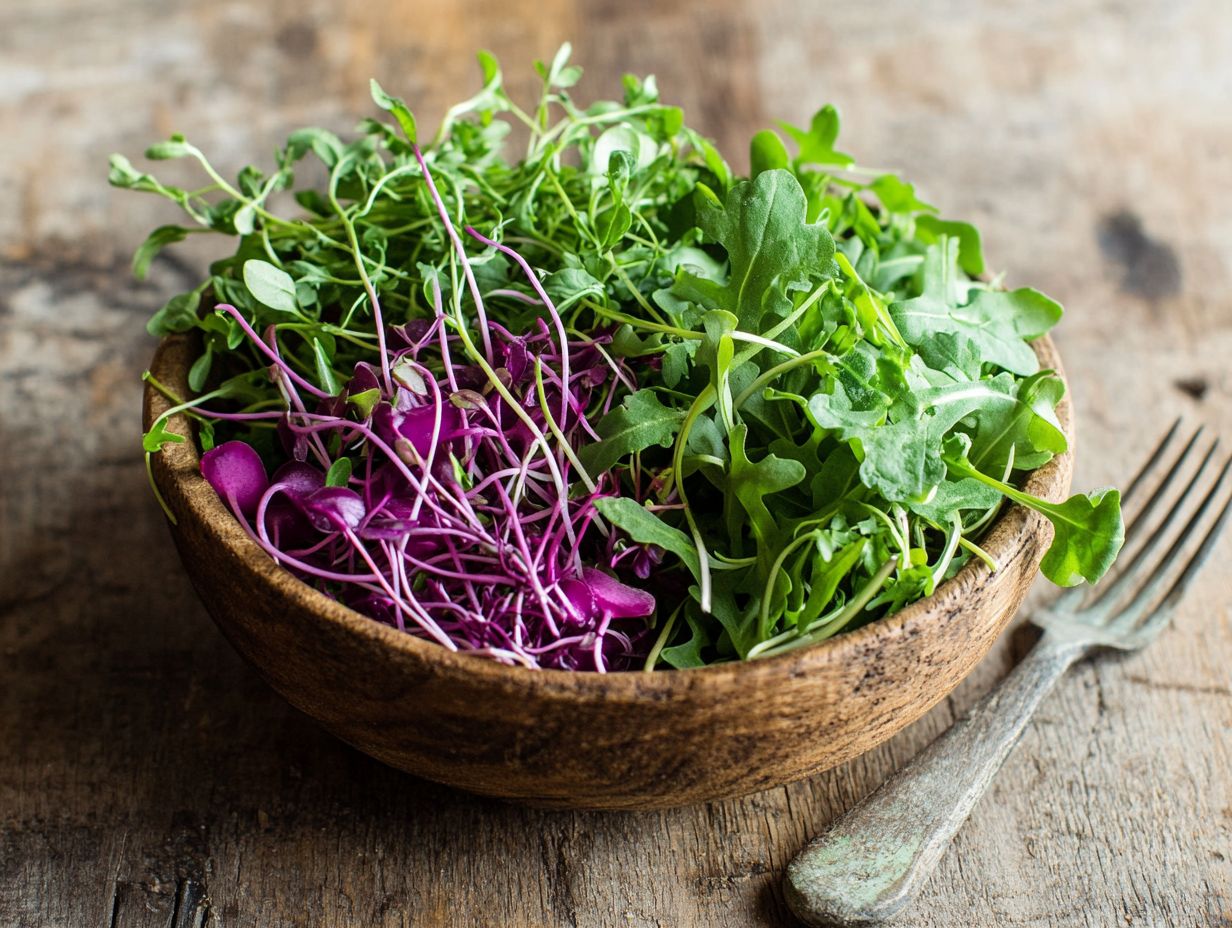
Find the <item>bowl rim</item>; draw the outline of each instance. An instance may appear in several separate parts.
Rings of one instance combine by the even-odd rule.
[[[510,665],[447,648],[372,619],[319,592],[274,562],[247,534],[200,473],[198,452],[189,417],[177,412],[167,423],[168,429],[188,440],[166,445],[151,464],[155,484],[179,518],[191,518],[250,571],[319,620],[346,634],[369,640],[435,672],[460,677],[512,693],[535,691],[537,697],[588,698],[618,702],[668,699],[705,688],[713,690],[806,675],[820,666],[856,657],[874,639],[904,634],[906,628],[922,621],[945,622],[972,590],[998,577],[979,559],[971,559],[956,575],[940,584],[930,596],[917,600],[896,613],[820,643],[775,656],[659,672],[635,670],[602,673]],[[1057,407],[1057,419],[1067,439],[1067,450],[1026,475],[1022,489],[1053,502],[1062,501],[1072,475],[1075,437],[1068,383],[1054,342],[1045,334],[1031,343],[1044,370],[1052,370],[1067,388]],[[1052,531],[1042,516],[1018,504],[1008,504],[984,534],[981,547],[1001,563],[1027,537]],[[176,395],[186,395],[191,335],[170,335],[160,341],[148,371]],[[147,380],[144,391],[143,424],[145,429],[173,404]]]

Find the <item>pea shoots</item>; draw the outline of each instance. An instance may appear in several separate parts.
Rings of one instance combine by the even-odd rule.
[[[197,287],[171,298],[149,323],[154,335],[193,332],[201,351],[187,378],[194,397],[170,396],[175,406],[143,438],[147,455],[176,439],[165,418],[183,412],[196,422],[204,475],[257,544],[298,577],[369,617],[448,647],[531,668],[601,671],[686,666],[784,653],[872,621],[927,595],[974,557],[995,565],[978,540],[1007,498],[1040,512],[1057,529],[1042,572],[1061,585],[1095,581],[1110,568],[1124,537],[1116,489],[1105,489],[1054,505],[1020,491],[1015,479],[1067,449],[1056,414],[1064,383],[1040,365],[1030,344],[1059,321],[1061,306],[1037,291],[986,281],[979,235],[968,223],[943,218],[899,175],[864,171],[837,148],[838,111],[824,106],[806,127],[759,131],[750,144],[751,175],[738,178],[713,145],[660,100],[654,78],[625,77],[623,99],[579,106],[572,93],[581,75],[565,45],[550,63],[536,63],[542,95],[528,110],[507,95],[497,60],[481,52],[482,88],[449,111],[433,140],[421,145],[410,108],[372,82],[373,99],[393,121],[364,120],[354,141],[314,127],[292,133],[270,173],[246,166],[232,183],[181,135],[148,149],[148,159],[193,158],[207,177],[201,189],[171,187],[113,155],[110,182],[177,202],[192,224],[155,229],[133,259],[140,278],[160,249],[201,231],[231,236],[238,244]],[[310,158],[324,182],[297,188],[296,171]],[[526,142],[522,158],[505,155],[513,130]]]

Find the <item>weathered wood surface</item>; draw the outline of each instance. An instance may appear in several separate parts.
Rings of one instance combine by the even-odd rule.
[[[802,121],[824,99],[845,110],[845,147],[872,163],[902,168],[951,213],[979,223],[994,264],[1060,298],[1070,311],[1057,336],[1074,389],[1080,432],[1078,486],[1123,478],[1170,418],[1182,412],[1232,434],[1232,262],[1226,254],[1232,235],[1232,8],[1223,0],[1082,0],[1008,4],[733,2],[358,3],[47,0],[0,10],[0,544],[0,926],[734,926],[790,924],[778,885],[784,865],[803,843],[928,741],[1008,669],[1016,647],[1010,635],[946,704],[879,750],[810,781],[740,801],[644,815],[542,813],[466,796],[389,771],[324,735],[268,691],[219,637],[184,580],[136,454],[140,372],[153,346],[140,327],[159,299],[201,268],[202,251],[159,262],[149,284],[131,283],[126,260],[148,228],[170,218],[165,205],[105,188],[105,155],[181,129],[232,169],[304,122],[345,131],[367,104],[369,75],[409,97],[427,122],[475,78],[469,52],[487,45],[528,85],[522,62],[572,37],[588,70],[587,93],[611,89],[620,70],[652,71],[697,125],[733,148],[772,116]],[[903,925],[1232,926],[1232,570],[1217,562],[1159,643],[1142,655],[1083,666],[1061,683]]]

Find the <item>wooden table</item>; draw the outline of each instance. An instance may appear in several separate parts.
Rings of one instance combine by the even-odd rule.
[[[269,691],[220,638],[187,585],[145,481],[137,441],[140,373],[153,348],[141,326],[161,300],[200,274],[209,251],[182,250],[158,261],[148,284],[130,280],[128,257],[150,227],[174,219],[167,204],[106,188],[106,157],[181,130],[232,171],[303,123],[345,131],[369,112],[368,76],[407,96],[427,124],[477,82],[471,51],[492,47],[522,93],[531,88],[529,61],[571,36],[588,71],[583,94],[612,94],[620,71],[653,72],[694,123],[739,156],[750,133],[777,116],[800,122],[827,99],[845,113],[844,146],[868,163],[903,168],[935,202],[982,227],[992,263],[1060,298],[1069,310],[1058,337],[1072,381],[1080,425],[1078,485],[1123,480],[1178,412],[1232,434],[1232,119],[1232,7],[1224,0],[1043,0],[970,9],[955,3],[676,2],[366,2],[201,0],[44,0],[0,12],[0,611],[0,926],[33,926],[737,926],[790,924],[779,886],[782,868],[802,843],[911,756],[1004,673],[1023,644],[1011,635],[951,698],[882,749],[812,780],[746,799],[652,815],[549,814],[474,798],[394,773],[330,738]],[[1232,925],[1232,639],[1227,541],[1167,635],[1145,655],[1084,666],[1062,681],[904,926],[1038,925]]]

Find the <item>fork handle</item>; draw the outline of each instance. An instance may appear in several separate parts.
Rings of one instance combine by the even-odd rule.
[[[912,901],[1021,735],[1037,706],[1068,667],[1085,652],[1082,647],[1054,639],[1047,633],[999,685],[983,697],[968,714],[801,851],[787,868],[785,894],[791,910],[809,926],[874,924],[894,916]]]

